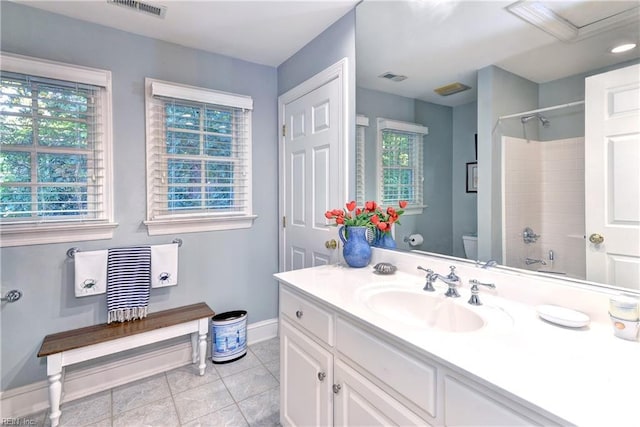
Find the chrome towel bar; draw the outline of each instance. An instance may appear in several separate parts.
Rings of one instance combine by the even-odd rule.
[[[73,247],[68,249],[66,253],[68,258],[74,258],[75,254],[81,250],[77,247]],[[183,243],[182,239],[178,238],[174,238],[172,242],[178,244],[178,247],[181,247]]]

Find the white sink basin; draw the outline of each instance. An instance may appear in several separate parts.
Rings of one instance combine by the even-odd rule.
[[[425,292],[420,289],[411,289],[406,287],[389,285],[367,287],[361,294],[361,300],[368,309],[393,321],[417,328],[428,328],[451,333],[460,333],[477,331],[485,327],[489,321],[502,323],[502,326],[512,326],[512,320],[505,312],[484,306],[477,307],[465,304],[468,297],[454,298],[445,297],[442,293]]]

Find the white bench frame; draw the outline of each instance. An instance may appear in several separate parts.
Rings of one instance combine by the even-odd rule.
[[[192,363],[199,361],[199,375],[204,376],[206,365],[206,346],[209,317],[203,318],[160,328],[79,348],[64,351],[46,356],[47,366],[47,372],[49,384],[50,418],[52,427],[58,426],[61,414],[60,403],[64,378],[64,368],[70,365],[154,343],[189,334],[191,335],[192,353]]]

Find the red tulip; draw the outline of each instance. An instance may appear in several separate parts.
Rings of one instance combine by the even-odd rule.
[[[334,215],[333,215],[331,211],[326,211],[328,212],[324,212],[326,213],[324,214],[327,219],[332,219]]]
[[[407,206],[408,202],[403,200],[401,201],[399,201],[399,207],[403,209]]]
[[[374,202],[376,201],[367,201],[365,204],[365,208],[366,210],[371,212],[375,210],[377,206],[378,205]]]
[[[388,224],[385,222],[380,222],[377,224],[377,228],[382,231],[384,231],[388,228]]]
[[[380,219],[377,215],[373,215],[370,219],[371,223],[374,224],[378,224],[380,223]]]
[[[389,214],[391,216],[395,216],[396,214],[396,212],[394,208],[390,207],[388,207],[387,210],[387,214]]]
[[[362,209],[361,208],[357,208],[356,211],[356,215],[360,215],[362,213]]]
[[[354,201],[352,201],[346,204],[347,211],[351,212],[352,211],[356,208],[356,202]]]
[[[339,224],[344,224],[344,218],[342,217],[337,217],[336,219],[336,223]]]

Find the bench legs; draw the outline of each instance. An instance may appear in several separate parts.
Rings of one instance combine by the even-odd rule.
[[[56,427],[58,425],[61,414],[60,405],[62,390],[62,360],[61,353],[47,356],[47,372],[49,384],[49,392],[50,414],[51,427]]]
[[[198,325],[198,332],[191,333],[192,355],[192,363],[199,361],[199,375],[203,377],[206,366],[206,350],[208,327],[208,319],[200,319]]]

